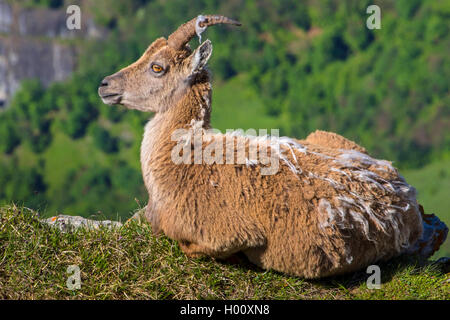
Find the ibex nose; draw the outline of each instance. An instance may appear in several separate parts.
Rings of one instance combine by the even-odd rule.
[[[118,84],[118,78],[116,74],[106,77],[102,80],[98,89],[98,94],[102,99],[104,103],[109,104],[119,104],[122,98],[123,90],[121,89],[120,82]]]
[[[101,85],[99,86],[103,87],[108,86],[108,77],[104,78],[101,82]]]

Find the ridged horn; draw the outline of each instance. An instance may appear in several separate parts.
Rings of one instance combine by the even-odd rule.
[[[207,27],[218,24],[229,24],[239,26],[242,24],[235,20],[219,15],[199,15],[199,16],[187,22],[182,25],[174,32],[170,35],[168,39],[168,43],[173,49],[178,50],[182,49],[195,35],[199,36],[201,43],[201,33],[206,30]]]

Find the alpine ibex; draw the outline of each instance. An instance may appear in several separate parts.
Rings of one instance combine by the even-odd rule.
[[[150,197],[145,215],[155,233],[163,233],[177,241],[186,255],[193,257],[205,255],[223,259],[237,252],[243,252],[249,260],[261,267],[309,278],[323,277],[353,271],[379,260],[384,260],[405,252],[415,252],[430,256],[444,240],[448,229],[433,215],[425,215],[416,200],[414,187],[409,186],[388,161],[372,159],[362,147],[336,134],[318,131],[301,140],[287,138],[247,136],[233,133],[222,134],[210,131],[211,97],[210,76],[206,66],[212,52],[212,44],[208,39],[192,52],[187,42],[211,25],[220,24],[241,25],[237,21],[221,16],[208,15],[195,18],[181,26],[166,39],[160,38],[154,41],[136,62],[103,80],[99,88],[99,94],[105,104],[121,104],[129,108],[155,113],[146,126],[141,149],[141,163],[144,181]],[[210,149],[212,157],[220,156],[220,148],[231,151],[231,162],[217,161],[191,161],[195,155],[190,154],[181,161],[174,160],[186,146],[189,152],[199,146],[204,150]],[[268,162],[258,162],[249,156],[252,146],[259,157],[265,148],[268,159],[279,160],[279,169],[271,174],[263,174],[263,169],[268,169]],[[201,136],[199,145],[187,133],[174,139],[175,132],[192,132]],[[235,161],[241,151],[245,158],[244,162]]]

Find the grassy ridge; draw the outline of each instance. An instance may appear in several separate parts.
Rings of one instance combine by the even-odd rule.
[[[73,233],[63,233],[40,222],[36,213],[24,208],[12,206],[0,208],[0,299],[450,299],[449,275],[444,273],[441,265],[401,258],[380,265],[382,278],[382,289],[369,291],[366,286],[367,275],[364,270],[350,275],[316,281],[309,281],[271,271],[264,271],[256,268],[241,258],[239,263],[220,262],[209,259],[189,259],[184,256],[176,243],[164,237],[154,238],[148,226],[132,222],[119,229],[79,230]],[[72,291],[67,288],[67,266],[77,264],[81,270],[81,290]]]

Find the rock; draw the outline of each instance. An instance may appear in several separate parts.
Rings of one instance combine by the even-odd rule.
[[[70,46],[64,45],[54,42],[43,42],[38,40],[10,37],[4,39],[0,39],[0,100],[5,101],[9,99],[20,86],[21,80],[37,78],[45,87],[55,81],[62,81],[68,78],[75,68],[75,50]]]
[[[420,239],[406,251],[409,254],[413,254],[418,255],[424,258],[428,258],[432,256],[435,252],[439,250],[440,246],[444,243],[447,237],[449,229],[444,222],[439,219],[436,215],[432,214],[425,214],[421,205],[420,207],[423,223],[423,233]]]
[[[434,263],[437,265],[441,268],[442,272],[447,274],[448,273],[450,272],[450,257],[443,257],[439,259]],[[449,282],[450,282],[450,278],[446,281]]]
[[[10,32],[11,27],[13,19],[13,15],[11,6],[7,3],[4,1],[0,1],[0,33],[6,33]]]
[[[59,215],[46,219],[42,219],[41,221],[51,226],[51,227],[55,227],[59,229],[63,232],[70,232],[80,228],[84,228],[99,229],[100,227],[113,228],[118,228],[122,226],[122,222],[108,220],[98,221],[84,218],[80,216]]]
[[[35,8],[25,8],[18,2],[8,2],[4,0],[0,0],[0,109],[7,106],[8,102],[17,90],[24,79],[38,78],[45,87],[56,81],[62,81],[68,78],[75,69],[77,57],[77,48],[73,42],[67,39],[97,39],[106,36],[106,30],[95,25],[92,18],[86,10],[81,11],[81,30],[68,30],[66,23],[67,15],[65,6],[59,9]]]
[[[25,9],[21,9],[18,16],[18,30],[20,35],[25,36],[57,38],[84,38],[89,37],[94,38],[101,37],[103,31],[100,28],[96,27],[91,18],[82,10],[81,13],[81,29],[77,30],[70,30],[67,28],[66,21],[68,17],[65,6],[61,9],[47,9],[43,8]]]

